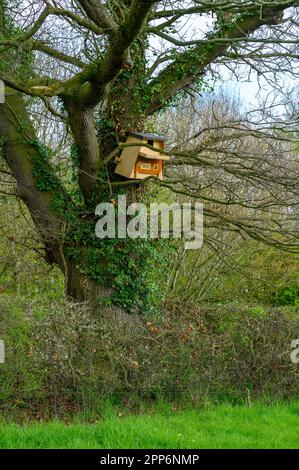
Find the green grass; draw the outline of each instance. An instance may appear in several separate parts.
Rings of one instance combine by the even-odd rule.
[[[190,448],[298,448],[299,440],[299,402],[294,403],[265,406],[258,404],[252,407],[223,405],[201,409],[194,409],[174,412],[165,408],[152,414],[132,415],[122,417],[110,416],[95,424],[65,424],[60,422],[36,423],[21,426],[2,422],[0,426],[0,449],[16,449],[25,448],[36,449],[63,448],[67,449],[76,448],[102,449],[133,448],[171,448],[175,449]]]

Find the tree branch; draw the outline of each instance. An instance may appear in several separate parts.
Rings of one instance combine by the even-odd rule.
[[[96,25],[100,26],[103,31],[107,34],[115,33],[117,29],[117,25],[106,9],[106,7],[101,4],[101,0],[78,0],[78,2],[81,6],[87,15],[89,19],[91,19]]]
[[[182,42],[169,37],[163,33],[158,32],[159,35],[172,40],[178,45],[197,45],[193,48],[178,54],[176,59],[167,66],[151,83],[151,89],[156,91],[155,92],[148,108],[148,114],[152,114],[159,109],[164,106],[165,102],[180,90],[189,85],[197,78],[203,75],[207,66],[225,53],[230,45],[242,41],[262,42],[264,40],[247,37],[263,25],[272,24],[276,24],[281,18],[281,13],[289,6],[294,4],[295,2],[285,2],[271,8],[263,8],[262,15],[259,8],[253,16],[252,12],[248,15],[237,17],[230,28],[226,29],[222,27],[219,32],[214,35],[214,37],[196,41]],[[273,42],[273,40],[267,40],[267,42]]]

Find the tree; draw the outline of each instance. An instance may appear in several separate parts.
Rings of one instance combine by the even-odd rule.
[[[121,286],[130,286],[136,304],[144,294],[147,285],[143,269],[145,256],[152,253],[150,242],[143,241],[138,244],[129,240],[100,242],[94,236],[94,208],[99,202],[114,199],[117,192],[126,191],[136,200],[144,193],[136,181],[123,181],[114,174],[114,158],[124,144],[126,133],[132,130],[143,130],[148,118],[166,108],[180,93],[189,93],[204,86],[207,71],[221,60],[231,66],[241,62],[262,74],[293,67],[292,60],[298,58],[296,51],[296,1],[193,1],[188,3],[179,1],[127,0],[75,0],[45,1],[0,0],[0,78],[5,84],[5,103],[0,105],[0,128],[1,150],[6,166],[1,171],[10,173],[16,183],[17,195],[27,206],[43,243],[48,261],[59,266],[65,276],[69,296],[80,300],[92,295],[105,296]],[[265,157],[268,173],[266,178],[262,158],[249,162],[242,170],[239,157],[237,169],[235,162],[218,162],[222,169],[248,186],[261,184],[266,192],[274,197],[262,206],[255,202],[246,204],[251,212],[278,207],[293,220],[297,175],[288,176],[282,166],[275,163],[272,173],[269,145]],[[224,190],[219,198],[219,191],[210,198],[214,206],[206,209],[206,216],[228,228],[246,233],[265,242],[292,250],[298,248],[297,233],[287,216],[285,223],[281,214],[278,221],[269,218],[261,223],[252,216],[252,222],[232,215],[232,206],[244,206],[244,200]],[[191,198],[208,199],[197,184],[196,189],[175,170],[179,167],[196,167],[197,182],[203,168],[212,167],[209,159],[200,157],[205,141],[191,149],[172,148],[174,169],[163,185]],[[230,141],[234,141],[244,134],[274,141],[292,140],[283,128],[274,132],[267,127],[261,130],[247,124],[231,128]],[[202,17],[209,19],[210,31],[192,38],[182,28],[182,23],[195,18],[200,22]],[[133,305],[123,300],[122,305],[129,309]],[[274,180],[280,189],[273,194]],[[228,208],[226,215],[220,210],[225,204]],[[40,125],[47,131],[40,133]],[[283,193],[283,202],[277,199]]]
[[[247,119],[248,115],[237,95],[219,90],[198,100],[191,97],[181,100],[179,106],[167,110],[160,114],[156,124],[169,136],[174,147],[192,151],[197,148],[195,160],[200,155],[206,166],[204,174],[198,177],[199,166],[190,160],[191,165],[177,166],[175,171],[180,180],[176,185],[175,192],[179,188],[176,198],[186,202],[186,194],[206,200],[205,209],[215,210],[214,199],[223,206],[222,213],[227,220],[230,202],[233,206],[229,219],[232,225],[225,227],[217,217],[217,222],[211,218],[205,222],[204,246],[200,250],[192,251],[187,250],[183,241],[179,241],[168,276],[168,296],[183,303],[196,303],[218,299],[226,300],[257,299],[263,302],[270,301],[274,291],[296,283],[298,267],[298,255],[268,246],[269,235],[263,244],[249,237],[245,230],[237,231],[232,222],[242,219],[242,224],[255,222],[254,231],[258,228],[257,220],[258,214],[264,223],[270,216],[274,217],[273,203],[289,205],[289,209],[294,209],[296,202],[296,194],[292,205],[289,191],[286,198],[278,188],[279,177],[282,154],[285,158],[286,172],[291,170],[291,163],[296,154],[290,150],[290,142],[279,140],[272,124],[272,136],[267,132],[262,137]],[[248,161],[255,162],[251,167],[250,185],[246,185],[243,174],[239,179],[238,165],[242,164],[243,171]],[[265,169],[266,162],[271,165],[270,180],[264,181],[264,185],[256,185],[256,179]],[[272,197],[265,198],[272,185]],[[277,178],[270,181],[276,173]],[[294,221],[293,228],[299,224]],[[198,189],[198,180],[202,185]],[[234,162],[234,168],[229,162]]]

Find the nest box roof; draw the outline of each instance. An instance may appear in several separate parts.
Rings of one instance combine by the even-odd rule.
[[[165,141],[166,139],[165,137],[150,133],[146,133],[130,132],[129,135],[133,136],[141,140],[145,139],[150,140],[161,141]]]

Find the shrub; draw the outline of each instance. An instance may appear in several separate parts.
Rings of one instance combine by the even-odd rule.
[[[286,310],[267,308],[258,311],[236,305],[224,306],[189,307],[178,304],[165,306],[164,318],[151,320],[125,314],[115,309],[104,307],[99,312],[91,312],[86,305],[53,302],[44,313],[40,305],[37,313],[28,302],[18,302],[7,299],[0,304],[1,335],[6,344],[6,364],[1,365],[0,386],[0,406],[3,411],[17,410],[36,417],[63,416],[68,412],[83,410],[97,413],[105,399],[131,407],[143,401],[164,400],[190,400],[194,403],[206,403],[210,400],[240,402],[264,397],[270,400],[297,397],[299,389],[299,369],[290,361],[291,341],[299,336],[299,321],[289,317]]]
[[[299,284],[295,284],[297,285],[292,285],[279,290],[272,295],[272,301],[273,305],[279,306],[283,306],[288,305],[299,307]]]

